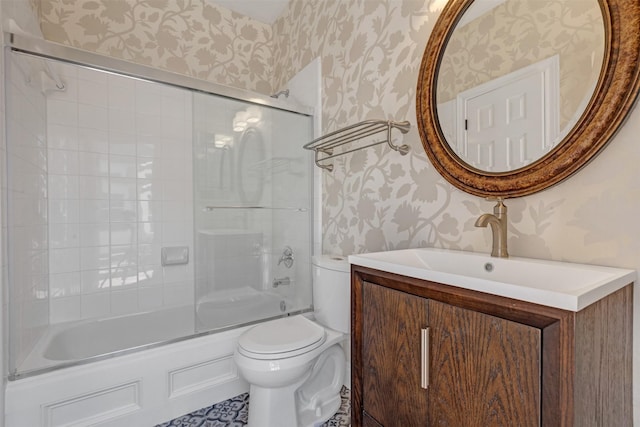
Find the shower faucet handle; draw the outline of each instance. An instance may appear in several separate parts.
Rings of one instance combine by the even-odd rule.
[[[294,261],[293,252],[292,248],[289,246],[285,246],[285,247],[277,264],[278,266],[282,263],[288,268],[292,267]]]

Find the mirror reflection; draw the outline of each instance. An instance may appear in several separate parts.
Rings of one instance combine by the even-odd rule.
[[[438,69],[436,92],[438,122],[451,150],[465,163],[479,170],[497,173],[515,170],[530,165],[554,149],[571,130],[587,107],[598,82],[602,67],[605,45],[604,23],[598,0],[481,0],[475,2],[466,10],[449,39]]]

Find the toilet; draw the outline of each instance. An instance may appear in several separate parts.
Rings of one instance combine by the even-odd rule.
[[[347,366],[344,349],[341,345],[348,337],[350,330],[350,267],[345,257],[325,256],[313,257],[313,285],[314,321],[304,315],[290,316],[262,323],[244,332],[239,338],[234,357],[240,374],[250,385],[250,395],[248,427],[313,427],[331,418],[341,406],[341,391]]]

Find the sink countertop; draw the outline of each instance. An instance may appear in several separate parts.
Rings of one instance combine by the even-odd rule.
[[[576,312],[633,282],[636,278],[636,271],[632,270],[591,265],[514,257],[506,258],[495,258],[485,254],[461,251],[430,248],[421,248],[353,255],[349,256],[349,262],[352,264],[397,274],[524,301]]]

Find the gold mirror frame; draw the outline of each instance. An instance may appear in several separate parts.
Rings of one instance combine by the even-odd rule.
[[[603,66],[597,86],[589,104],[576,124],[554,150],[530,165],[513,171],[498,173],[488,173],[470,166],[456,156],[445,139],[438,122],[436,103],[436,87],[439,64],[451,34],[457,22],[474,0],[449,0],[435,25],[422,58],[417,87],[416,109],[418,128],[424,149],[433,165],[446,180],[459,189],[477,196],[506,198],[524,196],[543,190],[564,180],[584,166],[600,152],[612,138],[634,105],[640,85],[640,3],[636,0],[598,0],[602,11],[606,37]]]

